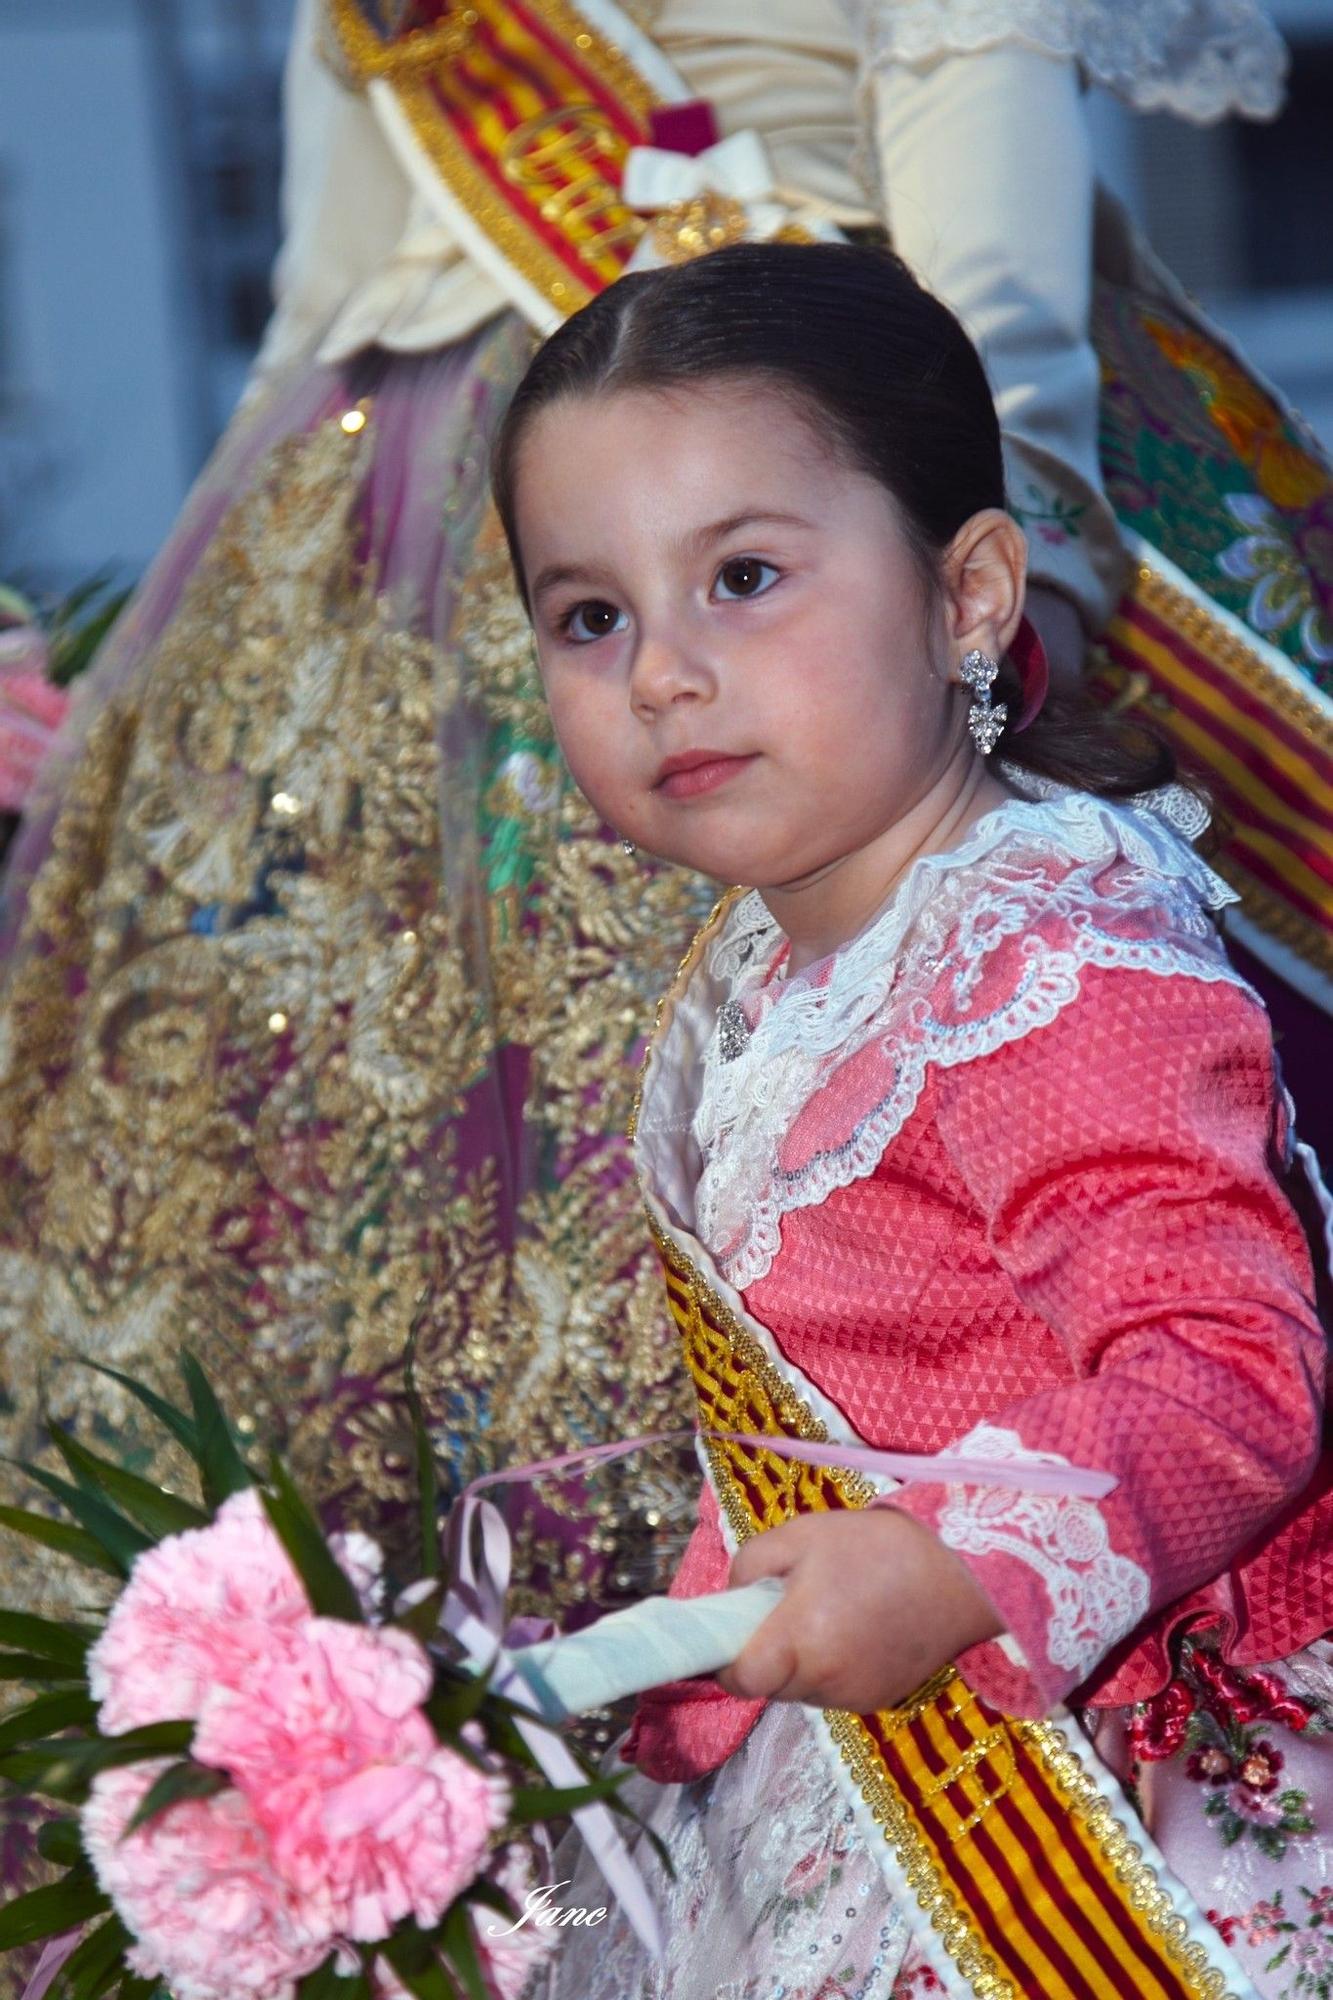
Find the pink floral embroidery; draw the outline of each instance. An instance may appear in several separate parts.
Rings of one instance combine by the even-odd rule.
[[[783,1894],[792,1897],[800,1897],[822,1886],[832,1871],[832,1858],[825,1848],[813,1850],[798,1859],[792,1866],[783,1882]]]
[[[1306,1904],[1303,1924],[1287,1912],[1281,1888],[1269,1899],[1256,1904],[1247,1917],[1249,1942],[1254,1946],[1286,1940],[1266,1962],[1265,1970],[1273,1973],[1285,1967],[1295,1975],[1285,1993],[1311,1996],[1311,2000],[1333,2000],[1333,1891],[1326,1887],[1316,1891],[1301,1886],[1299,1892]]]
[[[918,1959],[905,1964],[895,1982],[890,2000],[916,2000],[917,1995],[929,1993],[939,1993],[944,1991],[943,1983],[930,1965]]]
[[[1281,1860],[1292,1838],[1314,1833],[1315,1823],[1309,1795],[1295,1785],[1281,1785],[1287,1758],[1263,1728],[1317,1732],[1323,1725],[1313,1707],[1295,1697],[1276,1674],[1264,1669],[1236,1670],[1204,1646],[1186,1640],[1178,1673],[1159,1695],[1140,1706],[1130,1725],[1130,1745],[1134,1769],[1186,1752],[1184,1774],[1205,1789],[1203,1809],[1227,1847],[1247,1837],[1270,1859]]]
[[[1256,1903],[1243,1920],[1247,1927],[1247,1941],[1251,1946],[1276,1941],[1284,1927],[1281,1892],[1273,1899]]]

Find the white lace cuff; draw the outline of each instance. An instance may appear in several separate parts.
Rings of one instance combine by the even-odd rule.
[[[949,1486],[932,1524],[940,1540],[968,1563],[1017,1642],[1022,1660],[1048,1704],[1080,1684],[1113,1647],[1146,1617],[1150,1603],[1149,1577],[1142,1566],[1112,1548],[1104,1512],[1097,1503],[1079,1496],[1022,1494],[981,1486]],[[1069,1464],[1060,1454],[1031,1450],[1014,1430],[982,1423],[961,1440],[956,1449],[998,1460]],[[992,1558],[1010,1558],[997,1567]]]
[[[1282,39],[1257,0],[842,0],[857,29],[868,65],[923,64],[943,56],[1018,43],[1058,58],[1075,60],[1086,75],[1138,110],[1168,110],[1201,123],[1235,113],[1261,118],[1273,117],[1282,100],[1287,55]]]

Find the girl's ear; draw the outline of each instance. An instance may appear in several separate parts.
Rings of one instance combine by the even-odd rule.
[[[942,561],[942,578],[949,639],[959,658],[976,648],[994,659],[1003,658],[1019,626],[1025,597],[1027,546],[1023,533],[1011,516],[999,509],[986,509],[970,517],[957,532]]]

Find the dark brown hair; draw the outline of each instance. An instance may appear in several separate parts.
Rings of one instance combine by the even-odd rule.
[[[991,392],[977,352],[953,314],[913,279],[903,262],[885,250],[837,244],[801,245],[740,244],[679,266],[631,275],[617,282],[552,335],[535,356],[503,420],[493,459],[493,487],[521,592],[526,594],[515,520],[517,460],[524,436],[535,415],[552,403],[632,389],[669,390],[729,378],[786,395],[845,462],[872,477],[890,494],[929,588],[938,589],[939,561],[963,523],[979,511],[1006,505],[1000,431]],[[1053,696],[1027,730],[1003,737],[1002,756],[1010,764],[1079,789],[1112,796],[1133,795],[1175,776],[1171,751],[1146,732],[1111,719],[1080,696]],[[1006,658],[993,693],[1016,716],[1022,705],[1017,672]]]

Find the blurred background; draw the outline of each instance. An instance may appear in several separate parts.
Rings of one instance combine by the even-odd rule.
[[[292,0],[0,0],[0,577],[55,591],[102,570],[131,582],[163,539],[185,491],[233,408],[268,313],[269,270],[277,247],[281,69]],[[1293,49],[1289,105],[1276,124],[1191,128],[1169,117],[1135,118],[1099,95],[1092,112],[1100,168],[1177,273],[1333,446],[1333,0],[1281,0],[1272,8]]]

